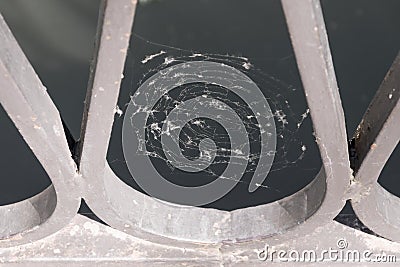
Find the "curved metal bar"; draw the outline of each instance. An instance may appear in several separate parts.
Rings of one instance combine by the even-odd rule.
[[[28,242],[38,239],[53,233],[64,227],[75,215],[79,206],[80,200],[79,176],[65,137],[61,120],[58,111],[41,82],[12,35],[3,18],[0,15],[0,36],[2,37],[0,49],[0,102],[16,126],[22,136],[40,162],[54,185],[30,199],[2,207],[0,209],[4,216],[0,216],[0,223],[3,227],[0,238],[4,238],[10,235],[18,233],[18,237],[0,240],[0,248]]]
[[[124,183],[115,175],[106,161],[106,157],[119,90],[120,83],[136,2],[128,0],[104,0],[101,12],[95,59],[88,88],[87,101],[82,128],[79,156],[81,177],[71,156],[59,114],[46,91],[0,15],[0,34],[3,38],[0,48],[0,101],[20,132],[47,172],[54,184],[32,198],[0,208],[0,248],[14,246],[44,238],[66,226],[76,214],[82,195],[98,216],[115,228],[131,235],[126,236],[111,229],[77,218],[82,228],[78,224],[67,226],[55,240],[74,240],[64,247],[74,244],[76,234],[90,232],[90,241],[83,251],[91,246],[95,247],[101,237],[103,242],[114,241],[117,245],[126,239],[132,241],[127,254],[117,260],[138,260],[141,264],[147,258],[155,259],[164,264],[169,254],[160,261],[160,256],[174,245],[179,249],[183,257],[187,257],[187,248],[201,248],[215,253],[209,260],[217,264],[219,259],[226,264],[257,262],[246,255],[268,242],[268,245],[299,246],[310,245],[317,248],[337,241],[333,235],[327,237],[331,243],[325,242],[325,231],[331,227],[337,233],[345,233],[347,228],[332,221],[344,204],[345,200],[350,197],[356,212],[364,223],[378,234],[396,241],[400,241],[399,206],[400,200],[382,188],[377,182],[378,176],[400,139],[400,128],[396,125],[400,120],[400,91],[397,87],[400,83],[400,55],[396,60],[378,91],[356,133],[354,141],[357,157],[354,162],[356,178],[352,180],[347,146],[344,116],[336,81],[320,4],[318,0],[282,0],[282,2],[314,126],[316,139],[320,149],[324,165],[317,177],[305,187],[292,195],[268,204],[228,212],[218,210],[176,205],[154,199],[135,190]],[[47,239],[12,250],[0,250],[1,254],[11,261],[21,252],[33,247],[33,254],[42,249],[46,243],[53,245],[54,239]],[[356,239],[361,233],[346,233],[360,247],[377,249],[376,243],[382,241],[370,236]],[[147,252],[142,254],[131,254],[144,247],[137,244],[163,247],[149,256]],[[50,245],[51,257],[61,252]],[[94,252],[94,261],[98,263],[100,258]],[[198,254],[192,255],[190,260],[199,258]],[[109,258],[111,249],[104,254]],[[56,256],[59,265],[61,257]]]
[[[400,88],[398,87],[400,83],[400,52],[393,63],[365,114],[354,136],[354,142],[356,154],[355,164],[355,186],[360,190],[356,190],[351,201],[356,213],[366,226],[375,232],[391,240],[400,241],[400,225],[397,209],[400,201],[398,197],[391,194],[381,187],[377,182],[380,174],[390,156],[398,144],[400,139],[400,129],[399,125],[400,119]]]
[[[53,186],[51,185],[40,193],[28,199],[8,205],[0,206],[0,216],[3,220],[0,220],[0,238],[7,238],[24,231],[29,230],[36,226],[41,224],[47,220],[51,216],[55,209],[57,202],[57,196]]]
[[[350,183],[351,174],[344,114],[342,107],[327,36],[321,8],[319,0],[282,0],[282,4],[289,30],[298,66],[311,115],[316,139],[321,155],[326,175],[327,189],[326,196],[319,210],[301,227],[302,231],[310,232],[317,227],[325,224],[334,219],[345,204]],[[293,234],[298,236],[298,232]]]
[[[112,227],[134,235],[139,231],[150,234],[159,235],[157,242],[162,242],[163,237],[180,240],[210,243],[231,240],[249,240],[255,238],[269,236],[282,232],[299,224],[311,216],[320,206],[324,197],[325,187],[325,175],[321,171],[310,184],[292,195],[271,203],[237,210],[229,212],[213,209],[179,205],[161,201],[143,194],[127,185],[118,178],[108,166],[104,176],[103,181],[99,181],[90,187],[90,191],[84,197],[90,207],[103,220]],[[251,226],[242,222],[252,221]],[[146,240],[150,238],[147,234]]]
[[[291,8],[286,9],[293,40],[299,48],[296,53],[303,66],[301,70],[310,107],[315,109],[313,119],[315,125],[317,138],[324,162],[324,168],[315,180],[306,187],[291,196],[272,203],[230,212],[208,209],[175,205],[155,200],[131,188],[118,179],[109,167],[103,168],[108,142],[104,129],[111,128],[112,120],[109,113],[113,103],[110,104],[110,97],[114,101],[118,95],[116,91],[100,91],[98,86],[94,86],[89,110],[87,135],[92,134],[83,144],[81,170],[88,181],[84,197],[88,204],[98,216],[113,227],[133,234],[142,231],[168,238],[201,242],[217,242],[227,240],[246,240],[273,235],[299,225],[317,211],[318,222],[328,222],[336,216],[344,204],[346,191],[349,184],[350,172],[347,150],[347,141],[344,124],[343,111],[341,107],[328,45],[319,5],[317,1],[299,1],[304,10],[297,12]],[[306,35],[308,47],[298,43],[298,34]],[[252,223],[252,227],[244,227],[242,222],[251,219],[258,221]],[[305,29],[292,25],[299,20],[305,21]],[[86,173],[84,165],[97,164]],[[331,126],[340,130],[332,138]],[[307,68],[311,68],[311,76],[303,71]],[[90,128],[92,116],[97,123]],[[312,58],[311,64],[304,62],[305,58]],[[91,152],[85,155],[86,145]],[[324,198],[323,209],[318,211]],[[100,136],[93,136],[95,132],[101,132]],[[96,157],[93,164],[91,156]],[[320,27],[315,31],[316,24]],[[321,105],[323,99],[325,105]],[[327,184],[327,196],[325,194]],[[325,72],[327,66],[329,71]],[[310,11],[313,16],[309,16]],[[94,173],[93,168],[97,168]]]

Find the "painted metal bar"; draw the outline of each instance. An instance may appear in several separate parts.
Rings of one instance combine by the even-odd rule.
[[[89,81],[82,124],[79,149],[78,150],[80,162],[80,172],[86,177],[92,177],[97,175],[104,170],[109,141],[112,129],[122,75],[127,52],[136,5],[138,1],[126,0],[103,0],[100,10],[98,28],[95,47],[95,53],[91,68]]]
[[[380,173],[400,139],[400,126],[399,128],[400,117],[400,52],[397,56],[370,104],[365,114],[354,135],[354,146],[356,154],[354,165],[355,177],[356,181],[362,181],[363,184],[366,184],[377,181]]]
[[[362,119],[356,131],[353,139],[355,154],[354,166],[355,176],[355,190],[351,202],[356,213],[362,222],[372,230],[382,236],[394,241],[400,242],[400,224],[398,219],[400,215],[399,207],[400,205],[400,198],[393,195],[377,183],[378,179],[381,172],[400,140],[400,129],[399,125],[400,119],[400,52],[391,66]]]
[[[27,234],[30,240],[38,238],[56,231],[63,227],[76,213],[79,203],[79,191],[77,168],[70,152],[64,132],[62,122],[58,111],[36,73],[11,33],[2,16],[0,16],[0,102],[24,139],[35,155],[52,181],[53,185],[34,197],[20,202],[0,207],[0,225],[4,226],[0,231],[0,239],[11,235],[20,233],[46,221],[46,226]],[[6,246],[26,240],[21,237],[7,242],[0,240],[0,246]]]
[[[138,229],[124,230],[130,235],[89,220],[76,214],[77,205],[84,191],[76,190],[84,182],[76,172],[77,168],[70,153],[59,114],[42,84],[15,41],[0,15],[0,101],[55,184],[33,198],[14,206],[0,207],[0,230],[20,223],[15,232],[28,229],[34,225],[47,221],[43,225],[27,233],[27,237],[21,236],[0,240],[0,246],[26,245],[0,250],[0,261],[7,266],[83,266],[97,264],[101,266],[135,264],[139,266],[154,264],[169,266],[181,265],[225,265],[246,266],[250,264],[264,266],[266,262],[260,258],[260,251],[265,250],[267,245],[280,245],[270,248],[291,251],[316,251],[318,255],[323,255],[325,249],[332,248],[344,249],[348,246],[377,255],[384,251],[399,257],[400,245],[380,238],[362,233],[332,221],[344,203],[351,175],[347,150],[347,140],[342,109],[320,5],[318,0],[282,0],[283,5],[314,125],[315,133],[324,164],[319,181],[326,182],[327,186],[326,196],[320,209],[304,223],[280,235],[265,237],[259,236],[247,242],[216,242],[208,244],[167,239],[162,243],[159,235],[140,237]],[[101,11],[95,58],[89,84],[80,145],[81,173],[91,181],[120,181],[116,179],[103,179],[101,174],[111,175],[106,160],[107,151],[125,58],[136,1],[120,0],[105,0]],[[396,127],[400,117],[399,90],[399,56],[389,72],[366,114],[355,136],[355,147],[358,155],[355,181],[365,186],[376,186],[376,179],[398,141],[400,128]],[[375,188],[359,199],[364,207],[369,207],[364,214],[371,216],[371,209],[373,205],[389,214],[398,207],[398,199]],[[239,220],[230,226],[239,226],[234,231],[244,233],[249,226],[244,224],[259,218],[265,222],[260,215],[262,207],[236,213]],[[123,192],[126,203],[135,204],[129,197],[131,192],[110,182],[104,186],[116,197]],[[110,200],[101,191],[89,190],[88,194],[97,205],[107,205]],[[167,210],[156,210],[150,201],[154,214],[148,217],[150,223],[170,217]],[[387,227],[383,227],[389,237],[393,237],[390,232],[397,224],[398,216],[391,216]],[[309,192],[304,199],[304,209],[320,201],[308,201],[321,192]],[[115,215],[112,219],[127,229],[134,227]],[[285,207],[287,212],[296,212],[298,201]],[[126,212],[138,219],[131,211],[139,209],[132,206]],[[174,226],[187,230],[189,224],[178,224]],[[180,216],[184,214],[180,208],[171,214]],[[319,191],[325,186],[318,186],[312,190]],[[382,202],[378,195],[382,196],[389,202]],[[30,235],[41,230],[41,235]],[[105,213],[115,209],[103,209]],[[10,211],[16,216],[10,218]],[[51,236],[47,236],[52,232],[58,232]],[[96,201],[98,197],[104,202]]]
[[[327,217],[333,218],[345,203],[345,192],[350,184],[351,171],[349,161],[347,139],[344,114],[339,93],[322,12],[320,2],[316,0],[281,0],[282,4],[304,89],[314,127],[316,141],[319,147],[326,176],[327,190],[324,202],[320,210]]]
[[[0,78],[1,87],[0,94],[0,100],[2,105],[16,126],[23,137],[40,161],[50,176],[57,176],[59,171],[57,169],[61,166],[66,175],[74,175],[76,167],[72,159],[64,133],[63,126],[59,113],[57,109],[33,68],[15,40],[2,17],[0,17],[0,34],[1,38],[0,55],[0,69],[1,73]],[[60,166],[53,166],[55,160]]]

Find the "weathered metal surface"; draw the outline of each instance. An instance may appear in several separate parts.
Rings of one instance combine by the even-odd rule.
[[[384,166],[390,155],[400,140],[400,127],[397,125],[400,120],[400,102],[399,104],[400,92],[399,86],[400,82],[400,54],[398,54],[392,65],[386,75],[379,89],[378,89],[354,135],[354,147],[356,152],[356,156],[354,169],[356,181],[361,181],[365,184],[376,182],[376,180]]]
[[[399,125],[400,119],[400,54],[398,54],[366,112],[354,136],[354,142],[356,155],[355,164],[355,187],[359,189],[358,193],[352,200],[355,211],[359,218],[375,232],[391,240],[400,241],[400,224],[398,219],[400,215],[399,211],[400,199],[387,191],[378,184],[377,181],[382,170],[396,146],[398,145],[400,138],[400,129]]]
[[[129,43],[130,36],[136,5],[136,1],[123,0],[111,1],[104,0],[101,4],[94,59],[92,64],[87,93],[81,131],[81,138],[78,143],[77,156],[79,160],[79,170],[85,181],[83,196],[91,209],[96,211],[96,214],[108,223],[110,223],[103,211],[107,214],[111,214],[109,219],[117,218],[109,204],[109,197],[106,193],[105,189],[105,180],[103,177],[107,175],[108,167],[106,160],[106,156],[114,119],[121,80],[127,51]],[[124,195],[124,191],[120,191],[117,195]]]
[[[39,161],[49,176],[53,184],[47,189],[38,195],[18,203],[0,207],[0,239],[0,247],[8,246],[27,242],[44,237],[60,229],[68,223],[76,213],[80,202],[79,177],[76,171],[76,165],[72,159],[64,133],[63,126],[58,111],[31,65],[24,55],[2,17],[0,15],[0,34],[1,38],[0,53],[0,102]],[[9,239],[3,239],[11,235],[14,235]],[[43,225],[37,228],[39,224]]]
[[[398,210],[399,200],[381,188],[376,182],[380,172],[398,142],[400,134],[396,124],[399,120],[399,57],[394,63],[366,114],[355,136],[355,148],[358,159],[355,170],[356,177],[352,180],[343,112],[340,100],[320,4],[318,0],[282,0],[283,7],[305,91],[323,163],[321,171],[309,185],[291,196],[269,204],[229,212],[217,210],[175,205],[158,201],[133,189],[118,179],[107,163],[106,157],[126,54],[136,5],[136,1],[124,0],[104,0],[100,11],[98,35],[83,119],[81,137],[76,155],[79,163],[79,171],[73,160],[58,112],[37,76],[15,41],[4,20],[0,17],[0,101],[53,182],[52,186],[30,199],[9,205],[0,207],[0,264],[21,266],[106,266],[147,265],[234,266],[263,265],[269,262],[260,258],[267,245],[270,250],[297,251],[311,250],[321,257],[325,250],[370,252],[374,255],[385,253],[394,257],[400,256],[400,244],[364,233],[332,221],[347,199],[351,199],[357,213],[366,225],[386,238],[399,241]],[[96,215],[112,227],[105,226],[76,214],[82,196]],[[350,262],[362,266],[374,262],[364,259]],[[336,263],[344,263],[343,259],[330,259]],[[281,260],[275,260],[280,264],[288,264]]]
[[[347,197],[346,193],[349,188],[351,173],[347,148],[347,139],[343,109],[341,103],[324,22],[320,2],[316,0],[303,0],[299,1],[287,0],[281,0],[286,19],[306,97],[309,107],[316,139],[323,162],[323,167],[321,171],[326,177],[326,192],[323,202],[315,214],[308,220],[292,232],[287,233],[288,238],[312,231],[317,227],[329,222],[338,214],[344,205]]]
[[[317,228],[312,232],[295,239],[273,246],[266,240],[261,239],[248,242],[241,246],[234,244],[219,244],[199,245],[194,248],[182,246],[166,245],[149,242],[127,234],[98,223],[80,215],[76,216],[70,223],[60,231],[39,241],[23,245],[16,248],[0,249],[0,264],[8,266],[94,266],[149,266],[155,266],[159,265],[168,266],[264,266],[271,263],[271,258],[263,260],[259,259],[261,252],[268,246],[269,252],[282,250],[287,251],[315,251],[319,258],[324,250],[341,251],[337,242],[342,240],[349,250],[356,250],[362,253],[368,250],[371,254],[371,261],[374,255],[381,255],[383,250],[387,255],[400,257],[400,244],[364,233],[332,221],[324,227]],[[351,266],[366,266],[368,262],[350,261]],[[345,259],[330,262],[326,260],[325,264],[341,264],[346,263]],[[317,261],[303,262],[315,267],[322,263]],[[274,264],[286,266],[287,262],[275,261]],[[330,229],[328,235],[326,228]]]
[[[114,228],[133,234],[141,230],[144,238],[150,238],[154,234],[164,237],[189,241],[206,242],[216,242],[226,240],[246,240],[261,236],[269,236],[283,231],[297,225],[305,220],[319,208],[325,195],[325,173],[328,172],[328,182],[333,180],[333,169],[338,169],[335,183],[330,183],[332,188],[328,194],[331,199],[323,203],[328,208],[320,209],[321,219],[328,222],[335,217],[342,207],[345,201],[344,197],[338,197],[337,194],[344,194],[349,183],[350,171],[348,160],[346,162],[347,144],[344,128],[343,114],[339,103],[334,101],[338,94],[335,84],[334,76],[330,73],[318,80],[316,84],[306,86],[310,92],[317,86],[323,86],[333,106],[330,108],[337,110],[337,121],[332,121],[332,125],[343,129],[335,139],[329,139],[330,131],[324,126],[318,130],[317,137],[320,142],[326,165],[325,169],[321,171],[317,179],[294,195],[272,203],[230,212],[194,207],[187,207],[160,202],[133,189],[120,181],[110,168],[103,169],[106,150],[105,135],[103,137],[102,152],[91,154],[98,159],[91,161],[89,156],[85,159],[85,145],[95,152],[98,147],[89,142],[83,145],[83,153],[80,170],[86,181],[93,179],[88,185],[84,198],[93,211],[103,220]],[[329,57],[330,53],[326,41],[326,36],[314,30],[315,25],[320,25],[322,21],[322,14],[320,10],[316,14],[317,20],[311,19],[306,28],[310,34],[308,42],[315,43],[314,47],[321,47],[319,51],[312,49],[311,53],[319,65],[316,70],[325,67],[325,58],[320,58],[321,54]],[[110,127],[112,121],[106,120],[96,121],[96,117],[102,118],[105,116],[104,105],[110,110],[113,105],[108,97],[98,101],[98,95],[106,91],[99,92],[93,87],[97,97],[92,95],[87,121],[91,123],[93,113],[96,128],[86,131],[86,133],[104,131]],[[250,228],[239,223],[250,218],[254,220]],[[313,2],[305,6],[308,12],[318,2]],[[85,171],[85,161],[96,166]],[[319,120],[324,121],[327,112],[324,112]],[[115,97],[118,93],[117,89],[110,94]],[[261,215],[260,219],[255,220],[255,214]],[[311,101],[314,105],[320,100],[316,99]],[[326,216],[327,212],[331,212],[331,218]],[[303,18],[293,16],[294,20]],[[324,32],[323,23],[320,30]],[[167,238],[164,242],[171,242]],[[327,105],[326,110],[331,107]],[[310,231],[315,227],[311,226]],[[331,158],[336,160],[332,162]]]
[[[132,25],[137,1],[119,0],[103,0],[100,9],[99,18],[94,57],[91,67],[81,131],[81,135],[79,143],[79,169],[82,174],[88,177],[99,174],[96,172],[103,172],[106,164],[106,156],[114,118],[122,75],[126,56],[128,48]]]

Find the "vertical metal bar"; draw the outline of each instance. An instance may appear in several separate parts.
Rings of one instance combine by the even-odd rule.
[[[328,187],[324,203],[323,205],[332,207],[332,211],[341,207],[344,203],[344,192],[347,188],[350,180],[351,175],[348,152],[347,139],[344,114],[337,84],[327,36],[320,3],[318,0],[281,0],[294,50],[306,97],[310,111],[316,138],[321,154],[326,175]]]
[[[119,93],[119,89],[130,37],[132,24],[137,1],[135,0],[103,0],[100,11],[98,28],[94,59],[92,64],[82,124],[79,149],[80,157],[80,171],[86,177],[97,175],[99,171],[103,171],[106,163],[106,156],[114,118],[115,110]]]

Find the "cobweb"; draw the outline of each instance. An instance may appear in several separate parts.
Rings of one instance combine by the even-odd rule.
[[[242,98],[227,88],[213,84],[201,83],[189,83],[178,86],[162,95],[152,107],[137,107],[141,112],[145,109],[148,114],[142,144],[136,153],[148,156],[156,169],[166,179],[181,186],[198,186],[207,184],[218,178],[235,180],[247,189],[259,163],[262,145],[260,139],[263,129],[256,117],[250,103],[246,103]],[[138,96],[135,90],[151,76],[169,67],[188,62],[214,62],[232,67],[242,72],[257,84],[269,105],[273,115],[277,142],[275,151],[266,151],[275,157],[268,175],[263,183],[257,183],[257,191],[261,198],[269,202],[294,193],[311,181],[321,165],[313,135],[309,112],[302,89],[284,82],[275,76],[267,74],[254,63],[257,59],[250,59],[242,56],[202,53],[156,43],[134,34],[135,40],[140,40],[153,47],[155,52],[142,57],[136,62],[145,73],[136,85],[131,78],[130,89],[130,100],[134,102]],[[194,112],[190,108],[185,110],[185,102],[202,97],[214,102],[213,108],[219,108],[221,112],[232,109],[241,121],[230,121],[231,129],[227,129],[216,120],[206,116],[194,118],[182,124],[180,116],[171,119],[169,115],[177,109],[182,113]],[[248,139],[249,147],[232,148],[229,134],[240,122],[244,125]],[[180,153],[172,152],[161,143],[162,136],[175,127],[180,127],[177,142],[180,149]],[[233,157],[243,157],[234,164],[243,164],[244,173],[239,177],[221,176]],[[250,205],[263,204],[259,197],[256,202],[250,200]],[[218,202],[207,206],[220,208]],[[246,149],[250,150],[247,156],[241,156]],[[121,116],[122,110],[117,107],[116,112]],[[243,207],[242,203],[238,205],[232,209]],[[114,158],[110,164],[119,160]],[[199,99],[197,105],[203,105]]]

